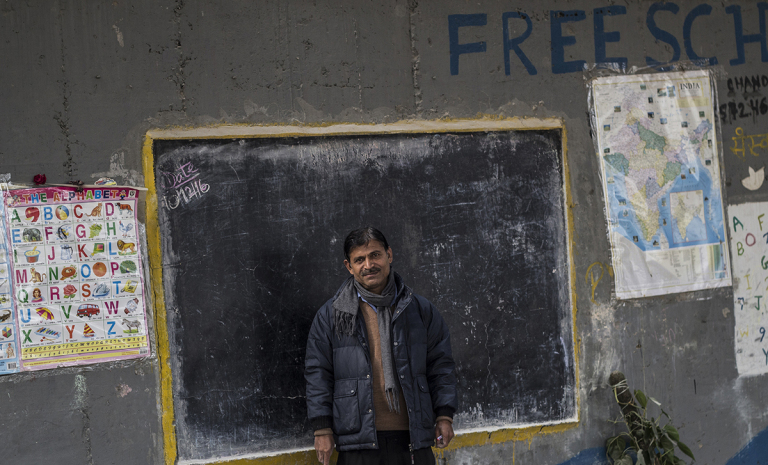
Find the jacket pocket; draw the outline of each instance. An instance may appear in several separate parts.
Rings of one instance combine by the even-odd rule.
[[[359,432],[361,428],[361,421],[359,412],[358,389],[358,379],[344,379],[335,381],[333,405],[333,418],[334,430],[337,435],[353,434]]]
[[[414,378],[418,387],[418,393],[421,409],[421,415],[422,425],[427,428],[431,428],[434,424],[434,410],[426,378],[424,375],[418,375]]]

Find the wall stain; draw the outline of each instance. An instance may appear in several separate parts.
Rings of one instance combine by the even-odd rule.
[[[85,444],[87,464],[94,465],[92,450],[90,418],[89,394],[85,375],[77,374],[74,380],[74,397],[71,405],[73,409],[80,412],[83,421],[82,432],[82,442]]]
[[[66,47],[64,41],[64,9],[60,7],[59,14],[60,52],[61,58],[61,66],[62,80],[61,78],[63,111],[59,111],[55,112],[53,117],[59,126],[65,142],[65,149],[66,159],[63,165],[67,177],[73,178],[77,170],[76,170],[71,148],[72,143],[71,136],[69,118],[69,90],[68,81],[66,73]]]
[[[412,76],[414,92],[414,100],[415,112],[418,114],[422,112],[422,102],[423,100],[422,93],[419,82],[420,70],[420,58],[416,44],[417,44],[418,38],[415,28],[416,12],[418,4],[415,0],[411,0],[408,4],[409,24],[409,30],[411,50],[411,58]]]
[[[182,48],[182,40],[181,21],[182,11],[185,5],[184,0],[177,0],[173,12],[174,16],[173,21],[176,26],[176,36],[174,40],[175,47],[178,51],[178,55],[177,68],[172,68],[173,74],[168,78],[178,86],[178,92],[181,102],[181,112],[186,114],[187,106],[187,99],[185,93],[185,86],[186,82],[185,67],[191,58],[184,55]]]

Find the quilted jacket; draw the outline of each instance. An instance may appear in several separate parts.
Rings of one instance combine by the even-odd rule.
[[[373,408],[372,373],[364,318],[358,313],[356,333],[351,336],[337,335],[334,330],[333,303],[345,285],[341,286],[336,295],[322,306],[316,314],[308,337],[305,370],[308,416],[315,430],[332,427],[337,450],[376,449],[375,412]],[[455,365],[452,356],[448,327],[436,308],[425,298],[416,294],[398,278],[396,282],[399,297],[393,311],[391,334],[393,359],[408,411],[411,442],[414,450],[434,445],[434,423],[437,416],[452,416],[457,407]]]

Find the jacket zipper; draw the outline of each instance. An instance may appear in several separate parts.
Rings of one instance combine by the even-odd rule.
[[[410,453],[411,463],[413,465],[415,465],[414,457],[414,453],[412,444],[409,444],[409,449]]]
[[[362,330],[360,333],[358,342],[362,345],[363,351],[366,358],[369,371],[367,374],[369,382],[369,392],[371,401],[372,403],[373,395],[372,364],[368,348],[367,333],[367,329],[365,325],[364,319],[360,319],[362,326]],[[375,424],[376,420],[375,409],[371,408],[371,412],[373,417],[374,433],[374,444],[376,448],[380,448],[378,444],[378,439],[375,432]]]

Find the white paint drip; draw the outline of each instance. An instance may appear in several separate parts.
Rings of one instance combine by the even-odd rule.
[[[74,409],[81,409],[86,406],[87,390],[88,390],[86,378],[82,375],[79,374],[75,376],[74,384],[75,392],[71,407]]]
[[[117,40],[120,46],[124,48],[124,42],[123,35],[119,28],[115,25],[113,25],[112,28],[116,33]]]
[[[587,392],[592,392],[606,385],[610,373],[619,368],[620,359],[618,356],[617,342],[618,338],[615,337],[615,310],[612,306],[603,304],[593,304],[591,311],[591,319],[593,340],[598,343],[598,347],[595,347],[595,358],[592,364],[591,375],[588,379],[584,379],[582,387]],[[589,370],[585,370],[585,375]]]
[[[122,178],[124,184],[135,186],[143,186],[143,176],[136,170],[124,168],[124,160],[125,156],[123,152],[116,152],[110,156],[110,167],[109,171],[103,172],[99,172],[91,174],[91,178],[97,179],[101,177]]]

